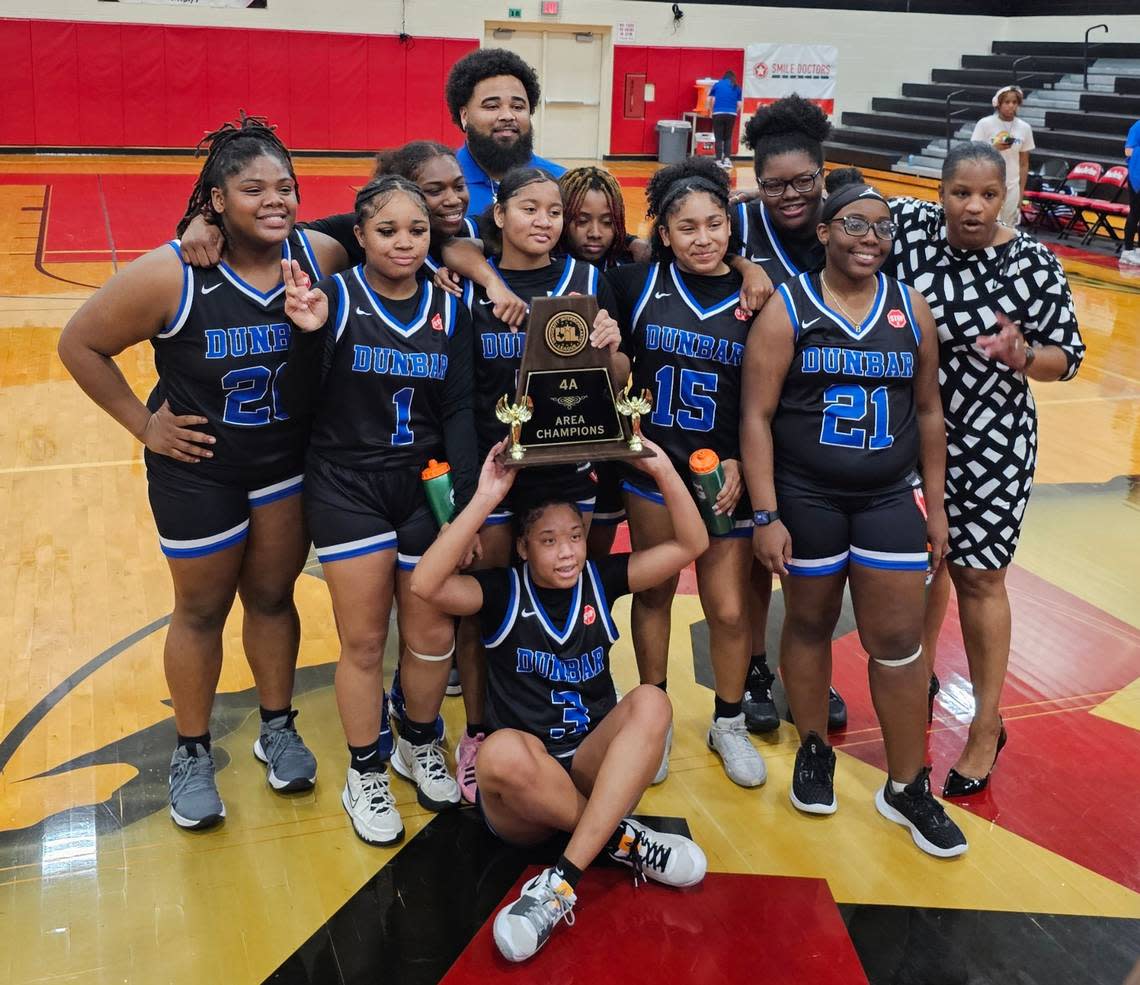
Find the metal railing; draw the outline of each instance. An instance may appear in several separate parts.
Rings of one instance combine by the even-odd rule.
[[[1100,46],[1099,43],[1094,43],[1090,46],[1089,37],[1092,32],[1098,30],[1103,30],[1109,34],[1109,29],[1107,24],[1099,24],[1091,27],[1086,30],[1084,36],[1083,59],[1084,78],[1083,79],[1083,89],[1088,90],[1089,51]]]
[[[952,101],[958,96],[968,93],[969,90],[963,88],[952,91],[945,99],[946,107],[945,123],[946,125],[946,144],[947,154],[950,154],[953,136],[953,118],[962,113],[970,111],[970,107],[966,107],[952,111]]]

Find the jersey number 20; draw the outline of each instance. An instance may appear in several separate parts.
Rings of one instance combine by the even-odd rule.
[[[890,448],[894,439],[890,432],[888,393],[886,387],[878,387],[869,393],[863,386],[843,384],[828,387],[823,394],[823,417],[820,438],[820,444],[850,448],[876,450]],[[856,422],[870,425],[862,427],[853,426]]]

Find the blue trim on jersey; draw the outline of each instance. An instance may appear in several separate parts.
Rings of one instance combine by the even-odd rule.
[[[564,272],[562,277],[557,285],[550,295],[552,297],[561,296],[568,286],[576,266],[576,262],[573,257],[567,256],[565,260]]]
[[[649,269],[645,284],[641,294],[635,306],[631,324],[631,328],[636,326],[644,307],[648,301],[658,277],[660,266],[660,262],[654,262]]]
[[[601,610],[600,614],[611,644],[616,643],[619,637],[619,632],[612,619],[609,602],[604,590],[603,584],[594,562],[587,560],[586,569],[594,594]]]
[[[491,647],[499,645],[512,628],[517,618],[520,599],[520,590],[518,576],[515,568],[508,569],[510,589],[506,611],[502,622],[494,634],[490,637],[484,637],[482,641],[484,646]]]
[[[444,298],[445,302],[444,314],[445,326],[445,331],[448,338],[453,336],[457,311],[457,306],[458,302],[454,296],[445,292]]]
[[[194,287],[193,268],[182,260],[180,250],[180,240],[176,239],[168,242],[182,266],[183,277],[182,290],[178,307],[174,316],[171,321],[156,337],[161,338],[169,338],[176,334],[183,326],[191,308]]]
[[[397,552],[397,568],[401,570],[408,571],[413,571],[423,556],[417,556],[405,555]]]
[[[483,526],[498,526],[510,522],[513,515],[510,511],[495,511],[488,515],[484,522]]]
[[[320,267],[304,229],[300,227],[296,227],[302,249],[311,266],[314,273],[314,282],[318,281],[323,279],[323,275]]]
[[[635,485],[628,480],[622,479],[621,486],[621,490],[647,500],[661,506],[665,506],[665,499],[661,493],[653,490],[649,490]]]
[[[740,305],[740,295],[739,291],[707,309],[701,307],[689,291],[674,261],[669,267],[670,273],[673,281],[685,303],[701,321]]]
[[[364,263],[354,267],[352,273],[363,288],[376,314],[391,328],[405,338],[412,336],[425,324],[434,289],[432,284],[426,280],[421,283],[421,299],[419,307],[411,321],[404,323],[395,318],[385,307],[381,298],[369,285],[364,274]]]
[[[271,291],[267,293],[263,293],[247,283],[221,259],[217,265],[217,269],[240,291],[264,307],[267,306],[285,291],[284,281]],[[292,260],[292,252],[287,238],[282,244],[282,260]]]
[[[327,547],[316,547],[315,552],[319,561],[323,564],[349,559],[369,554],[397,548],[397,535],[393,530],[378,535]]]
[[[886,276],[880,272],[876,274],[877,284],[877,292],[867,316],[859,326],[851,326],[844,316],[830,308],[815,291],[811,284],[809,274],[804,274],[798,277],[809,298],[818,309],[830,318],[850,337],[860,340],[867,335],[881,316],[886,297]]]
[[[777,291],[782,298],[789,315],[794,339],[798,339],[798,336],[800,328],[799,317],[788,287],[788,281],[777,287]]]
[[[523,564],[523,576],[529,599],[534,606],[537,617],[549,636],[562,646],[569,638],[579,618],[582,593],[582,578],[580,573],[574,589],[565,626],[561,632],[557,630],[542,605],[534,589],[529,572],[529,565]]]
[[[335,324],[335,341],[339,342],[346,327],[349,309],[349,291],[341,273],[336,273],[333,279],[338,286],[337,291],[337,312]]]
[[[474,219],[469,216],[465,216],[463,222],[468,232],[468,236],[471,238],[480,238],[480,231]]]
[[[472,281],[468,280],[463,280],[463,288],[462,299],[469,312],[471,311],[475,301],[474,294],[474,285]]]
[[[424,265],[434,274],[440,271],[441,265],[436,263],[429,254],[425,256]]]
[[[587,285],[587,293],[590,294],[596,295],[599,275],[598,269],[592,265],[589,265],[589,271]]]
[[[820,577],[836,573],[846,569],[848,562],[848,557],[845,553],[842,559],[825,566],[809,567],[797,565],[792,561],[786,562],[785,566],[790,574],[807,577]]]
[[[921,328],[916,319],[913,311],[912,304],[909,293],[909,289],[906,285],[899,282],[898,285],[902,297],[904,309],[909,320],[912,331],[918,346],[921,347]]]
[[[850,561],[869,568],[881,570],[906,571],[927,571],[929,562],[928,556],[924,552],[905,553],[866,551],[852,545],[850,549]]]
[[[778,258],[788,273],[793,277],[799,276],[801,272],[797,266],[793,263],[783,247],[777,234],[771,224],[766,207],[762,201],[760,207],[761,220],[769,241],[775,250]]]
[[[249,519],[243,521],[231,532],[227,531],[215,536],[186,541],[166,540],[160,536],[160,549],[165,556],[175,558],[188,558],[204,556],[224,550],[247,539],[249,529]],[[187,544],[184,547],[175,546],[179,544]]]
[[[248,495],[247,499],[251,507],[256,508],[302,493],[304,476],[301,474],[263,488],[251,491]]]
[[[747,202],[740,202],[738,205],[738,230],[742,246],[742,249],[746,249],[748,242],[749,222]]]

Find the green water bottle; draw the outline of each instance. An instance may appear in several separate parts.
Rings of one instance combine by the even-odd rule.
[[[734,530],[734,518],[730,515],[714,513],[713,509],[716,499],[724,485],[725,480],[722,465],[716,453],[709,449],[699,449],[690,456],[689,463],[690,479],[700,511],[710,533],[714,535],[724,535]]]
[[[455,512],[454,493],[449,464],[430,459],[426,468],[422,470],[421,477],[426,498],[434,517],[440,527],[452,520]]]

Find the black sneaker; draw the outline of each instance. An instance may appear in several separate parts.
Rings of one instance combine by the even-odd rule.
[[[833,784],[836,757],[832,748],[814,732],[810,732],[797,751],[790,793],[791,802],[800,811],[811,814],[828,815],[835,813],[837,806]]]
[[[772,697],[772,685],[776,679],[765,663],[749,670],[742,705],[747,731],[754,733],[766,733],[778,729],[780,722],[779,715]]]
[[[834,687],[829,687],[828,717],[828,731],[846,728],[848,716],[846,703],[842,697]]]
[[[930,767],[924,767],[914,781],[897,794],[891,791],[890,780],[876,793],[875,804],[880,814],[887,819],[909,828],[915,844],[925,853],[942,858],[951,858],[964,854],[969,846],[963,833],[932,794],[929,779]]]

